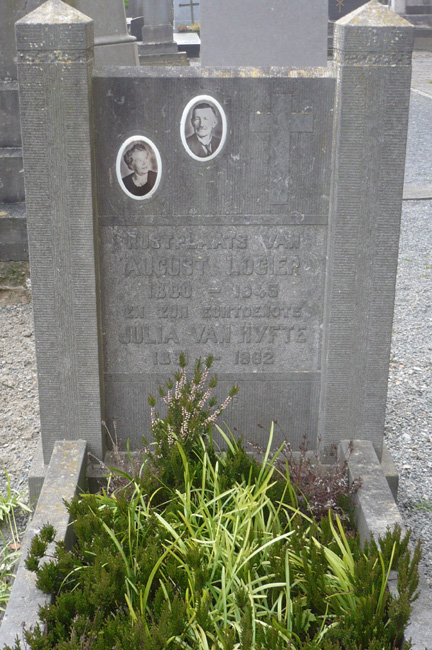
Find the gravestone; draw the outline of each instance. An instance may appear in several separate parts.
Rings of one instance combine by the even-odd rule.
[[[21,146],[21,137],[19,115],[19,106],[14,27],[15,22],[40,4],[42,0],[3,0],[0,4],[0,260],[4,261],[28,259],[28,253],[25,214],[24,193],[24,179]]]
[[[328,8],[324,0],[310,0],[306,3],[295,0],[273,0],[266,2],[259,0],[201,0],[200,6],[201,16],[201,64],[207,66],[291,66],[295,67],[318,66],[325,66],[327,62],[327,36]]]
[[[139,55],[141,64],[170,63],[175,63],[179,56],[177,45],[173,39],[173,0],[141,0],[141,17],[135,19],[132,23],[132,29],[136,30],[137,37],[141,33],[139,40]],[[180,56],[180,62],[185,58]]]
[[[235,381],[241,392],[223,415],[229,427],[265,447],[272,418],[279,422],[276,445],[286,436],[295,449],[305,439],[328,459],[339,440],[349,438],[370,440],[381,455],[390,349],[409,100],[413,30],[407,22],[374,0],[336,23],[335,56],[332,66],[313,69],[269,68],[150,67],[91,70],[92,22],[58,0],[50,0],[17,24],[24,155],[29,202],[28,217],[44,462],[48,462],[56,439],[84,439],[100,459],[107,445],[100,418],[116,429],[120,442],[136,449],[151,429],[147,397],[176,370],[179,352],[185,351],[190,361],[214,353],[222,398]],[[49,79],[49,93],[41,81]]]
[[[123,65],[139,65],[136,39],[128,33],[126,19],[124,0],[66,0],[71,6],[94,20],[94,37],[95,41],[94,57],[96,66]]]
[[[363,5],[366,4],[367,0],[328,0],[328,17],[330,21],[334,21],[338,20],[348,14],[357,9]]]
[[[174,0],[174,19],[176,29],[180,25],[190,25],[200,23],[200,0]]]
[[[389,5],[391,9],[401,15],[414,26],[414,49],[432,51],[432,0],[390,0]]]

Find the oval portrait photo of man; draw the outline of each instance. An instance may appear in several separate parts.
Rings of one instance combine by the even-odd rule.
[[[160,182],[162,170],[162,162],[158,149],[149,139],[144,136],[132,136],[126,140],[120,148],[117,157],[116,170],[118,182],[125,193],[131,198],[140,200],[150,198],[155,192]]]
[[[181,119],[180,132],[182,142],[188,154],[197,161],[208,161],[214,158],[222,149],[226,136],[226,116],[219,102],[207,95],[195,96],[186,106]]]

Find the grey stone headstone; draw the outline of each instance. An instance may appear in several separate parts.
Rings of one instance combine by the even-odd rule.
[[[84,438],[99,454],[103,448],[99,417],[116,422],[119,439],[137,449],[151,428],[146,396],[175,371],[180,350],[186,352],[190,362],[213,352],[222,399],[234,381],[240,385],[240,393],[224,415],[228,426],[265,447],[271,420],[280,422],[276,444],[286,435],[295,448],[306,437],[311,447],[318,445],[327,459],[335,443],[348,437],[369,440],[380,455],[382,446],[409,101],[413,27],[374,0],[335,24],[335,65],[314,70],[246,68],[155,68],[95,69],[91,86],[91,27],[80,14],[66,12],[64,22],[51,24],[53,9],[65,11],[60,0],[51,0],[17,27],[27,190],[29,194],[29,228],[44,451],[48,458],[56,437]],[[90,96],[94,130],[90,131]],[[48,93],[41,80],[50,79]]]
[[[173,24],[173,0],[142,0],[143,4],[143,16],[145,25],[149,25],[153,26],[160,25]]]
[[[135,38],[128,33],[125,13],[124,0],[66,0],[69,4],[85,15],[94,20],[94,28],[95,48],[94,57],[96,66],[125,65],[138,65],[138,53]]]
[[[227,417],[231,425],[264,444],[272,418],[282,421],[296,446],[307,433],[313,446],[317,427],[321,329],[330,174],[331,132],[334,81],[331,77],[303,78],[238,77],[218,78],[217,69],[203,75],[191,69],[164,77],[150,68],[142,79],[119,72],[114,78],[98,74],[95,85],[95,118],[99,128],[96,142],[99,196],[103,322],[107,421],[115,420],[119,431],[127,431],[134,447],[149,430],[149,412],[145,397],[176,368],[179,351],[185,350],[190,361],[213,352],[223,394],[234,380],[242,389]],[[193,96],[200,96],[204,85],[208,95],[219,100],[230,126],[218,134],[226,139],[221,152],[209,161],[193,159],[182,143],[179,119]],[[152,140],[162,156],[161,184],[151,199],[137,201],[125,194],[116,175],[116,161],[126,136],[124,124],[128,123],[127,136],[142,133]],[[134,97],[128,106],[119,106],[119,97]],[[183,123],[187,137],[192,129],[189,117]],[[103,137],[109,124],[111,138]],[[260,434],[257,424],[266,427]]]
[[[142,30],[142,39],[143,43],[169,43],[173,44],[173,5],[172,0],[143,0],[143,16],[144,24]]]
[[[267,2],[260,0],[201,0],[201,63],[205,66],[285,66],[292,67],[325,66],[327,61],[328,4],[322,0],[309,0],[303,3],[296,0],[271,0]]]
[[[173,0],[142,0],[143,23],[139,46],[139,55],[141,64],[149,64],[158,62],[171,64],[175,63],[179,55],[177,46],[173,39]]]
[[[139,42],[142,38],[142,29],[144,24],[144,20],[142,16],[140,17],[131,18],[129,26],[129,30],[132,36],[134,36]]]

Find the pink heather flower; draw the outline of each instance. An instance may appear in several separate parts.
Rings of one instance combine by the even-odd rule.
[[[151,407],[151,424],[152,426],[156,425],[157,421],[156,416],[156,411],[155,407]]]
[[[212,389],[208,389],[203,396],[199,403],[197,407],[197,409],[201,409],[204,405],[207,400],[210,396],[212,391],[210,390]]]
[[[180,435],[182,439],[186,439],[188,432],[188,425],[191,415],[182,405],[183,422],[181,428]]]
[[[209,369],[207,367],[203,374],[202,378],[199,385],[198,386],[198,391],[201,391],[204,386],[209,373]]]
[[[229,404],[233,398],[229,395],[225,400],[223,404],[212,413],[206,420],[203,424],[204,426],[208,424],[213,423],[226,408]]]

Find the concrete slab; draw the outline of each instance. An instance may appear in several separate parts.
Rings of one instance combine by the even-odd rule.
[[[392,495],[392,491],[382,469],[389,466],[390,457],[387,450],[383,451],[384,462],[382,467],[370,441],[358,440],[351,441],[345,440],[340,443],[339,450],[340,459],[348,461],[348,470],[350,483],[357,478],[361,477],[362,485],[356,496],[356,521],[363,542],[372,536],[377,537],[384,534],[388,528],[398,524],[403,528],[402,519]],[[430,614],[432,610],[432,592],[424,577],[420,574],[420,596],[413,604],[412,614],[404,635],[404,643],[410,641],[410,650],[424,650],[432,647],[432,629],[430,625]],[[394,579],[389,585],[390,590],[395,591]]]
[[[356,517],[356,523],[363,543],[372,536],[377,537],[385,534],[388,528],[397,525],[403,526],[402,519],[374,448],[370,441],[362,440],[349,441],[344,439],[339,446],[339,456],[342,461],[346,460],[348,464],[348,473],[350,485],[356,479],[361,478],[362,484],[355,497]]]
[[[56,442],[38,503],[32,520],[28,526],[22,546],[22,557],[26,556],[33,537],[39,532],[43,525],[49,522],[57,531],[56,540],[70,543],[69,515],[64,504],[64,499],[68,500],[72,499],[78,490],[83,490],[85,486],[86,442],[81,440],[75,441],[60,441]],[[35,575],[27,570],[21,560],[12,589],[8,605],[0,631],[0,643],[2,648],[4,644],[14,645],[17,636],[24,643],[22,626],[25,621],[27,629],[37,624],[39,607],[49,602],[49,597],[37,589],[35,582]]]
[[[405,185],[403,191],[403,200],[427,200],[432,199],[432,185],[423,185],[419,186],[415,185]]]

